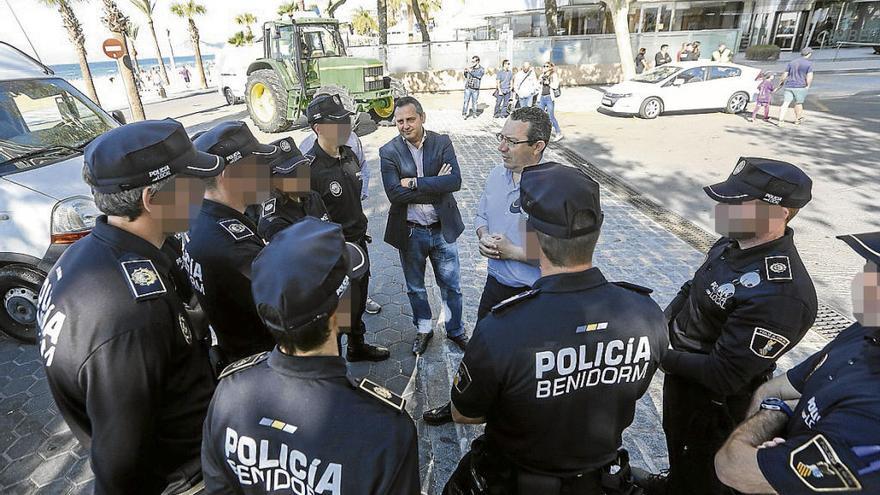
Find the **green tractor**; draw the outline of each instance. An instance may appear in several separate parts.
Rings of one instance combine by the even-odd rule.
[[[400,84],[383,74],[382,61],[347,56],[337,20],[324,18],[306,17],[265,23],[263,27],[263,57],[248,65],[245,98],[250,116],[256,125],[264,132],[274,133],[289,129],[305,110],[319,87],[334,86],[344,89],[355,103],[357,112],[368,112],[376,122],[390,119],[393,113],[395,98],[406,94]]]

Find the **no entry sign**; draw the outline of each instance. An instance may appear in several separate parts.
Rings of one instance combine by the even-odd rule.
[[[108,38],[103,42],[102,47],[103,51],[105,55],[112,59],[118,59],[122,57],[126,54],[126,51],[122,41],[118,39],[114,38]]]

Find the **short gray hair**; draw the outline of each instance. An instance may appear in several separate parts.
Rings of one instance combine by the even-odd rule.
[[[175,176],[169,177],[149,185],[124,191],[109,193],[98,192],[94,189],[95,181],[88,169],[84,164],[82,171],[83,180],[91,187],[95,203],[99,211],[109,216],[127,217],[129,221],[133,221],[140,217],[144,211],[144,206],[142,200],[142,194],[145,189],[149,189],[151,195],[156,193],[173,180]]]

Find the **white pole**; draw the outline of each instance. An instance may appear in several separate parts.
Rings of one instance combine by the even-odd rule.
[[[176,71],[176,65],[174,55],[173,45],[172,45],[170,33],[170,29],[166,29],[166,33],[170,51],[170,57],[172,69],[174,71]]]

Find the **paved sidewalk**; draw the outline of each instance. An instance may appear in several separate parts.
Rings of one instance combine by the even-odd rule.
[[[447,401],[452,377],[462,354],[444,338],[442,328],[438,328],[426,354],[417,360],[410,351],[414,331],[397,252],[382,241],[388,205],[379,179],[375,144],[393,135],[393,129],[382,129],[367,140],[374,173],[366,208],[374,241],[370,249],[373,273],[371,291],[373,298],[385,306],[380,314],[367,317],[368,339],[391,347],[392,358],[382,363],[355,363],[350,366],[352,375],[369,377],[408,398],[408,410],[417,421],[423,494],[438,494],[463,453],[482,428],[456,425],[429,427],[420,419],[423,411]],[[85,454],[76,444],[51,400],[35,347],[24,347],[0,336],[0,493],[86,493],[91,475]],[[603,206],[606,218],[595,261],[610,280],[625,280],[654,288],[655,301],[665,306],[704,256],[632,206],[603,188]],[[462,169],[463,188],[456,196],[467,227],[459,242],[466,328],[471,332],[476,318],[476,308],[486,275],[486,261],[479,256],[474,238],[473,217],[486,176],[499,161],[493,136],[501,122],[483,118],[462,122],[455,111],[436,111],[429,114],[429,127],[435,130],[454,129],[452,136]],[[665,446],[659,417],[662,377],[659,373],[648,392],[638,405],[635,422],[624,435],[625,446],[631,451],[633,463],[655,470],[666,466]],[[783,370],[824,344],[824,339],[813,332],[781,362]],[[432,281],[432,305],[438,314],[440,297]],[[550,160],[565,161],[552,146],[546,157]]]

